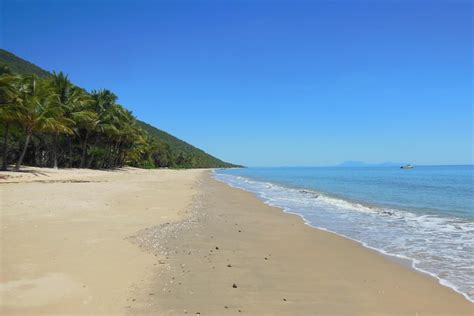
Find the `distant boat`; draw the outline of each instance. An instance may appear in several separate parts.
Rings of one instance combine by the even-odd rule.
[[[402,169],[412,169],[415,167],[409,164],[406,165],[399,167]]]

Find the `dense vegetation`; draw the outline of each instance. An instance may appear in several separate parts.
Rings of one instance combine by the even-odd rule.
[[[33,74],[39,77],[47,77],[51,75],[50,73],[35,65],[25,60],[20,58],[9,52],[3,49],[0,49],[0,65],[7,65],[11,72],[16,73],[22,75],[31,75]]]
[[[125,165],[148,168],[162,167],[183,168],[234,167],[164,132],[136,119],[129,110],[117,103],[117,96],[109,90],[96,90],[89,92],[76,86],[62,73],[49,73],[3,50],[0,50],[0,134],[2,138],[1,154],[2,170],[6,169],[8,164],[14,164],[17,171],[22,164],[35,166],[95,168],[113,168]]]

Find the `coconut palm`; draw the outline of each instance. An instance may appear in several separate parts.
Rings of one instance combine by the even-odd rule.
[[[17,85],[19,77],[12,75],[8,70],[8,68],[2,68],[0,78],[0,119],[4,125],[4,137],[2,149],[2,165],[1,170],[7,170],[8,139],[10,124],[16,121],[17,115],[17,108],[18,102]]]
[[[61,72],[57,73],[53,71],[53,75],[49,78],[52,89],[56,95],[59,106],[63,108],[64,116],[71,121],[69,127],[74,131],[74,135],[80,140],[82,153],[81,155],[80,168],[84,166],[85,160],[87,153],[87,143],[91,132],[96,126],[98,117],[91,107],[92,99],[88,93],[72,84],[69,79],[68,76]],[[72,146],[71,137],[67,137],[69,152],[69,166],[72,166]]]
[[[54,142],[57,143],[57,136],[61,133],[72,133],[70,127],[71,121],[63,116],[64,110],[61,105],[57,102],[57,96],[51,88],[50,84],[47,81],[38,79],[35,75],[22,78],[20,83],[19,92],[20,104],[18,108],[18,121],[26,133],[24,145],[16,165],[15,170],[19,170],[24,158],[29,143],[34,132],[42,131],[52,133],[55,139]],[[57,168],[57,157],[55,152],[53,155],[54,165]],[[56,143],[53,151],[57,150]]]

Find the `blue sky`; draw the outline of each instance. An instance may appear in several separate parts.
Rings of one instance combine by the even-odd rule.
[[[119,102],[132,110],[137,117],[171,133],[227,161],[253,166],[306,165],[331,165],[347,160],[360,160],[370,162],[396,161],[420,164],[473,164],[473,27],[472,22],[473,6],[471,1],[149,1],[64,1],[0,0],[0,46],[48,70],[64,70],[76,84],[88,89],[107,88],[119,95]]]

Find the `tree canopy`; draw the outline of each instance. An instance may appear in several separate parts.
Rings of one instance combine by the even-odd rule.
[[[33,74],[18,73],[12,70],[7,63],[0,64],[0,134],[3,139],[1,159],[3,171],[10,165],[14,165],[17,171],[22,164],[35,166],[95,168],[114,168],[126,165],[145,168],[167,167],[176,168],[194,168],[237,167],[222,161],[169,134],[136,119],[132,113],[117,102],[118,98],[113,92],[103,89],[88,92],[73,84],[65,73],[49,73],[31,64],[22,65],[15,55],[16,69],[21,68],[36,67]],[[38,71],[44,76],[37,76]]]

